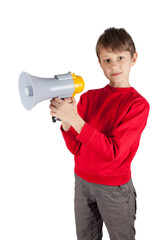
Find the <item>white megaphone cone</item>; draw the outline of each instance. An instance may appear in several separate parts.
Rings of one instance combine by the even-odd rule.
[[[49,99],[56,97],[63,98],[74,96],[77,93],[79,93],[83,91],[84,87],[84,82],[82,78],[83,77],[77,76],[75,75],[70,72],[67,74],[55,75],[54,78],[42,78],[31,75],[25,72],[22,72],[19,77],[19,91],[22,103],[26,110],[30,110],[38,103],[44,100]]]

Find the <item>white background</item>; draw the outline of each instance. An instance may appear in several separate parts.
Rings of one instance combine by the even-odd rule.
[[[158,1],[100,0],[96,1],[90,0],[60,0],[56,1],[46,0],[5,0],[0,3],[0,112],[0,136],[1,140],[0,161],[0,240],[26,240],[76,239],[74,216],[74,164],[73,157],[66,148],[59,129],[60,123],[52,124],[49,109],[49,99],[39,104],[29,112],[24,109],[20,101],[18,90],[18,78],[21,71],[25,71],[33,75],[43,77],[52,77],[56,74],[62,74],[71,71],[83,77],[86,85],[85,90],[103,87],[108,83],[98,63],[95,51],[96,42],[100,34],[108,27],[124,27],[131,35],[135,42],[138,53],[138,63],[131,69],[130,84],[134,87],[149,101],[151,108],[147,126],[142,135],[140,147],[132,164],[132,175],[134,184],[138,194],[138,207],[136,225],[137,232],[136,239],[141,240],[159,239],[158,226],[159,203],[158,186],[158,129],[159,117],[158,108],[159,98],[158,94],[159,68],[159,41],[158,24],[159,20],[158,9]],[[105,227],[103,240],[109,239]],[[79,94],[75,99],[79,100]]]

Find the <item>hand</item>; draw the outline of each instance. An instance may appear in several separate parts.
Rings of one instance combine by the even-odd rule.
[[[51,103],[50,106],[49,105],[51,111],[50,114],[55,117],[60,119],[62,122],[63,125],[63,122],[66,128],[66,132],[71,126],[78,132],[76,133],[80,133],[80,132],[83,127],[85,123],[85,121],[78,115],[77,110],[77,105],[76,101],[74,97],[70,98],[68,98],[64,100],[62,100],[58,98],[54,98],[49,102]]]
[[[60,98],[55,98],[50,101],[50,108],[51,112],[50,113],[51,115],[56,117],[60,119],[61,121],[65,123],[69,123],[71,125],[73,119],[78,115],[77,110],[77,105],[76,101],[74,97],[70,98],[67,98],[63,100],[59,99]]]

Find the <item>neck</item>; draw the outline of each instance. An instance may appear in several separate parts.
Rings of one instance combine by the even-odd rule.
[[[111,82],[108,84],[112,87],[117,88],[128,88],[132,86],[128,83],[130,82],[120,83],[115,83]]]

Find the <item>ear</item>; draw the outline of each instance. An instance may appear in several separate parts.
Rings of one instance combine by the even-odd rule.
[[[138,55],[137,52],[135,52],[132,58],[132,61],[131,66],[134,66],[137,60]]]

